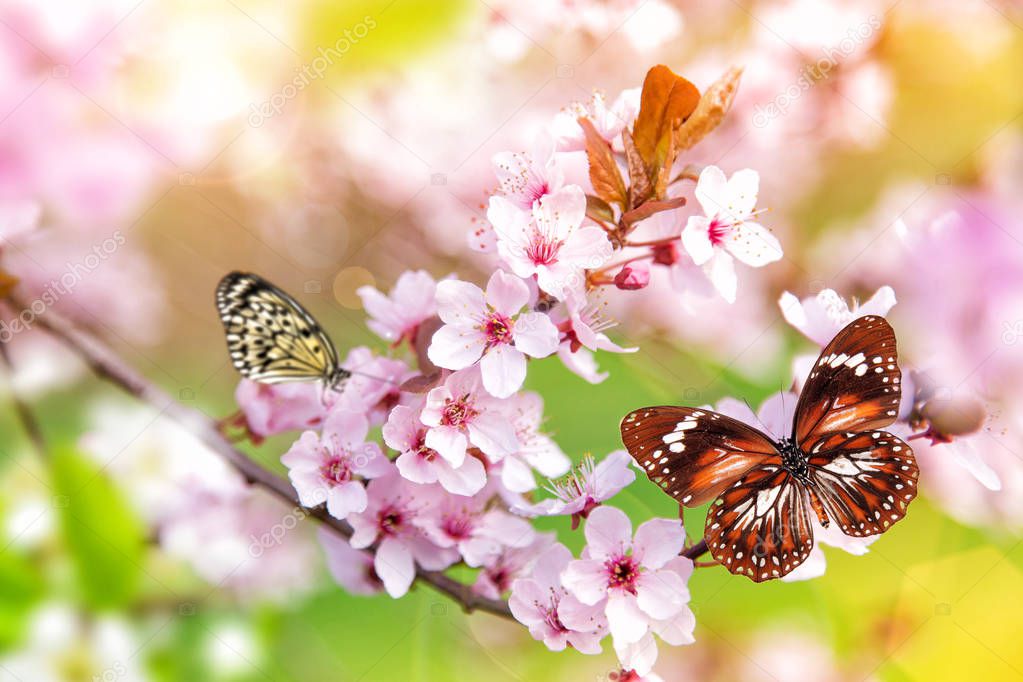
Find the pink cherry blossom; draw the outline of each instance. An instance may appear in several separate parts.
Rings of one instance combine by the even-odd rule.
[[[585,654],[595,654],[601,651],[600,641],[607,633],[607,622],[601,605],[585,605],[568,592],[562,585],[560,577],[572,560],[571,552],[564,546],[556,543],[541,554],[537,559],[531,576],[513,581],[509,601],[509,606],[515,618],[528,628],[534,639],[542,641],[550,650],[560,651],[569,646]],[[572,629],[561,620],[566,613],[570,613],[578,627]]]
[[[433,316],[436,311],[434,298],[436,282],[426,271],[405,271],[387,296],[370,285],[361,287],[356,291],[370,317],[366,325],[380,337],[396,345],[405,340],[413,340],[419,325],[425,320]]]
[[[310,527],[301,522],[302,514],[282,503],[280,499],[259,488],[239,482],[236,490],[204,488],[202,480],[195,480],[177,499],[178,509],[162,520],[158,528],[160,546],[169,556],[188,562],[201,577],[212,585],[231,588],[240,598],[286,599],[309,588],[315,580],[316,549]],[[295,524],[290,530],[284,526],[289,515]]]
[[[585,135],[577,120],[581,117],[587,117],[592,123],[599,134],[621,152],[621,132],[634,121],[639,111],[641,88],[623,90],[609,107],[604,93],[595,92],[587,104],[576,103],[556,115],[551,126],[559,151],[581,151],[585,149]]]
[[[398,470],[403,477],[411,482],[423,484],[438,483],[448,492],[458,495],[474,495],[483,488],[487,480],[485,468],[480,460],[472,456],[464,457],[462,463],[456,467],[425,443],[427,428],[420,420],[419,407],[400,405],[392,410],[382,430],[384,441],[391,448],[401,453],[395,461]]]
[[[317,535],[325,556],[328,569],[335,581],[349,593],[367,596],[377,594],[383,590],[383,583],[375,572],[373,555],[369,552],[353,548],[349,543],[327,528],[319,527]]]
[[[603,604],[616,649],[638,643],[653,629],[669,631],[675,627],[684,629],[692,619],[687,604],[689,597],[685,579],[668,565],[682,551],[684,540],[681,522],[673,519],[653,519],[640,525],[633,540],[631,523],[625,513],[615,508],[603,506],[591,511],[585,527],[587,545],[582,558],[569,563],[562,574],[562,581],[566,589],[582,603],[590,606]]]
[[[554,140],[548,133],[541,133],[535,140],[532,151],[528,154],[517,152],[502,152],[495,155],[492,160],[502,195],[508,200],[523,210],[529,210],[543,197],[560,189],[564,181],[564,175],[555,162]]]
[[[881,286],[872,297],[862,304],[855,301],[850,305],[833,289],[824,289],[815,296],[800,300],[788,291],[784,292],[778,302],[786,321],[816,343],[823,346],[830,342],[837,332],[858,317],[865,315],[885,316],[896,303],[895,291],[889,286]]]
[[[526,376],[526,355],[539,358],[555,353],[558,342],[558,331],[546,314],[533,312],[521,313],[522,308],[529,302],[529,288],[522,280],[499,270],[491,276],[485,293],[474,284],[455,280],[442,281],[437,287],[438,314],[445,323],[434,335],[428,351],[429,359],[441,368],[463,369],[479,362],[484,386],[493,396],[507,398],[520,388]]]
[[[595,225],[585,225],[586,199],[582,189],[575,185],[569,185],[554,193],[546,195],[534,206],[531,212],[524,212],[510,201],[500,196],[491,197],[487,215],[498,236],[498,253],[516,275],[523,278],[535,276],[540,289],[558,298],[564,298],[567,291],[581,291],[585,283],[584,270],[598,268],[611,257],[613,249],[603,229]]]
[[[589,300],[586,296],[571,294],[564,302],[568,315],[561,317],[557,324],[561,337],[558,353],[559,359],[572,371],[591,383],[599,383],[607,377],[607,373],[599,374],[592,351],[600,350],[618,353],[629,353],[638,351],[637,347],[624,348],[611,341],[604,331],[618,324],[605,315],[606,302],[597,302]]]
[[[733,262],[733,257],[752,267],[759,267],[780,259],[783,254],[779,242],[766,228],[750,220],[755,214],[759,177],[755,171],[748,169],[737,171],[729,180],[717,166],[708,166],[701,173],[694,193],[705,215],[690,217],[682,234],[682,242],[695,264],[704,266],[708,275],[721,295],[729,302],[735,302],[737,283]]]
[[[262,438],[294,430],[315,428],[321,424],[329,408],[337,398],[337,394],[332,392],[324,393],[317,384],[305,382],[292,382],[271,385],[242,379],[236,388],[235,399],[244,415],[248,429],[253,434]]]
[[[683,212],[677,209],[657,213],[639,223],[632,237],[634,241],[647,242],[656,242],[655,246],[650,247],[653,264],[668,268],[671,286],[675,291],[700,299],[713,298],[717,293],[709,274],[709,265],[701,266],[696,264],[684,247],[681,237],[684,225],[682,221]]]
[[[423,518],[432,514],[443,493],[437,487],[411,484],[396,474],[375,479],[367,485],[368,503],[363,512],[353,514],[347,519],[353,528],[351,544],[354,549],[365,549],[375,544],[374,569],[389,595],[396,599],[406,594],[414,579],[417,565],[428,570],[443,570],[458,560],[458,552],[452,548],[441,548],[432,543],[419,526]]]
[[[364,511],[367,504],[366,490],[358,477],[371,478],[389,473],[394,468],[383,454],[378,444],[365,441],[370,425],[362,414],[344,409],[336,409],[325,418],[322,434],[318,435],[312,431],[306,431],[280,459],[289,468],[289,477],[297,492],[301,503],[307,507],[314,507],[325,502],[329,514],[343,520],[351,513]]]
[[[527,575],[532,569],[541,554],[555,543],[556,534],[552,532],[535,533],[534,541],[523,547],[504,547],[499,554],[486,563],[478,575],[473,587],[473,592],[487,598],[498,599],[510,589],[513,581]]]
[[[547,435],[540,431],[544,416],[542,396],[533,392],[523,392],[509,399],[507,412],[514,427],[519,445],[515,452],[504,458],[499,464],[501,481],[506,488],[515,493],[528,492],[536,487],[533,470],[548,478],[564,474],[571,467],[571,462],[558,445]]]
[[[449,495],[435,507],[434,513],[417,520],[417,524],[437,547],[456,548],[466,564],[472,567],[480,567],[496,559],[504,547],[521,548],[531,545],[535,538],[535,532],[530,523],[499,509],[487,509],[487,496],[468,497]]]
[[[506,417],[507,402],[493,397],[483,389],[479,368],[474,367],[455,372],[448,376],[442,385],[430,390],[421,414],[421,421],[429,428],[424,443],[455,467],[461,466],[466,456],[466,450],[470,444],[478,448],[495,462],[517,450],[519,446],[514,427]]]
[[[573,528],[594,509],[632,483],[635,479],[635,473],[630,466],[632,459],[625,450],[617,450],[606,456],[599,464],[595,465],[592,455],[587,455],[573,472],[561,481],[552,481],[549,489],[556,497],[528,506],[515,509],[520,512],[531,515],[573,515]]]
[[[654,680],[661,679],[651,673],[659,651],[653,634],[669,645],[678,646],[694,643],[695,615],[687,606],[678,616],[664,620],[654,619],[650,621],[649,631],[635,643],[619,642],[614,643],[616,654],[622,666],[631,672],[625,679],[638,680]],[[693,572],[693,562],[683,557],[676,557],[665,564],[665,569],[675,573],[686,583]]]
[[[374,355],[368,348],[359,346],[352,349],[342,363],[343,367],[353,373],[341,387],[339,402],[343,402],[349,409],[364,412],[372,425],[379,425],[383,423],[391,409],[401,400],[400,385],[417,374],[403,360]]]

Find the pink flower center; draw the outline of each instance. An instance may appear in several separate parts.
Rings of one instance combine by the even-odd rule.
[[[527,188],[526,193],[527,197],[531,202],[535,202],[545,196],[549,191],[549,184],[545,181],[542,182],[531,184]]]
[[[630,592],[635,593],[635,585],[640,573],[638,565],[631,556],[622,555],[608,559],[605,563],[605,568],[607,572],[608,584],[608,588],[619,588]]]
[[[394,506],[388,506],[381,510],[378,515],[378,524],[381,535],[390,536],[394,536],[400,533],[403,528],[405,519],[403,510]]]
[[[417,434],[413,450],[418,456],[428,462],[431,462],[438,454],[436,450],[425,445],[425,430],[420,430]]]
[[[459,427],[464,425],[474,417],[477,413],[469,400],[469,395],[467,394],[459,398],[447,399],[442,410],[441,419],[441,425]]]
[[[713,246],[719,246],[723,244],[724,240],[728,235],[733,225],[718,218],[713,218],[710,223],[708,229],[708,238]]]
[[[568,628],[564,626],[557,614],[557,600],[552,598],[551,602],[545,605],[539,602],[535,602],[536,608],[543,616],[545,622],[549,628],[556,632],[568,632]]]
[[[352,474],[347,459],[339,455],[333,455],[326,460],[321,466],[320,471],[323,478],[332,487],[351,480]]]
[[[453,539],[458,540],[464,540],[471,537],[474,524],[469,515],[458,515],[446,516],[443,521],[443,529],[446,534]]]
[[[512,321],[507,317],[496,312],[490,312],[482,326],[482,330],[486,337],[488,347],[491,347],[502,344],[508,344],[512,343]]]
[[[558,254],[563,243],[561,240],[555,240],[544,234],[536,233],[533,237],[526,249],[526,256],[535,265],[548,265],[556,262]]]

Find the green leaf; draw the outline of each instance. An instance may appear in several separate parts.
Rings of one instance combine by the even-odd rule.
[[[64,542],[71,557],[82,598],[94,608],[109,608],[123,605],[135,595],[141,577],[145,534],[144,526],[117,487],[94,463],[71,450],[57,450],[52,461],[52,475]]]
[[[42,595],[44,587],[39,571],[26,559],[9,546],[5,551],[0,552],[0,650],[6,649],[21,637],[29,614]]]

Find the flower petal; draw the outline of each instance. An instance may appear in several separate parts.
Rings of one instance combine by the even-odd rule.
[[[603,560],[615,555],[623,554],[630,547],[632,537],[631,522],[625,513],[614,507],[601,506],[591,512],[587,520],[584,533],[587,541],[587,547],[590,557],[594,559]]]
[[[584,604],[593,605],[604,599],[607,593],[607,572],[601,560],[580,559],[572,561],[567,565],[561,575],[561,582],[566,589]]]
[[[724,239],[724,244],[728,251],[743,263],[752,267],[759,267],[781,259],[783,255],[783,251],[779,242],[770,231],[757,223],[748,221],[734,225]]]
[[[681,239],[683,246],[696,265],[702,265],[712,258],[714,251],[714,247],[709,238],[709,219],[699,216],[691,216],[688,220],[686,226],[682,232]]]
[[[684,539],[681,521],[677,519],[654,518],[640,525],[636,532],[633,547],[633,555],[643,566],[649,569],[658,569],[681,552],[684,544]]]
[[[433,336],[428,351],[428,358],[437,366],[453,370],[463,369],[470,366],[480,359],[486,345],[486,336],[478,329],[447,324],[436,331]]]
[[[493,459],[499,459],[516,451],[519,445],[514,426],[507,418],[491,412],[478,414],[468,426],[470,441]]]
[[[717,251],[705,266],[709,278],[720,295],[729,303],[735,303],[738,282],[734,269],[733,259],[729,254],[722,251]]]
[[[374,562],[375,571],[382,581],[387,592],[393,598],[398,598],[407,593],[415,577],[415,570],[412,554],[404,544],[393,538],[385,538],[380,544],[376,551]]]
[[[727,178],[722,170],[714,165],[705,167],[699,176],[694,194],[706,217],[711,217],[721,214],[729,202],[729,191]]]
[[[617,590],[609,593],[605,612],[608,620],[609,629],[616,645],[623,643],[627,644],[639,641],[648,630],[649,619],[638,606],[636,597],[627,592]]]
[[[512,395],[521,387],[526,375],[526,360],[524,355],[514,347],[504,344],[491,347],[484,355],[480,363],[484,388],[493,396],[499,398],[506,398]]]
[[[514,344],[517,349],[535,358],[541,358],[549,356],[557,350],[559,341],[559,332],[548,315],[541,313],[525,313],[517,318],[512,331]]]
[[[682,579],[677,573],[668,570],[643,573],[638,581],[636,598],[638,607],[651,618],[658,620],[663,620],[673,617],[685,606],[689,598],[689,591]]]
[[[467,440],[465,435],[457,428],[446,426],[440,426],[429,429],[424,440],[426,446],[435,450],[442,457],[454,466],[460,466],[466,457]]]
[[[677,615],[669,619],[651,623],[651,628],[665,643],[675,646],[694,643],[693,633],[696,623],[695,616],[690,608],[684,607]]]
[[[364,511],[368,502],[366,491],[362,484],[354,481],[348,481],[335,487],[328,492],[326,498],[326,505],[328,513],[335,518],[344,520],[352,513],[360,513]]]
[[[502,315],[510,317],[515,316],[529,301],[529,288],[520,278],[498,270],[493,273],[488,282],[485,296],[487,304]]]
[[[458,280],[445,280],[438,283],[436,290],[437,312],[443,322],[468,327],[474,326],[484,313],[486,309],[485,299],[483,291],[474,284]]]
[[[454,467],[444,461],[437,461],[436,474],[437,480],[445,490],[456,495],[473,496],[485,486],[487,478],[483,463],[475,457],[466,457],[461,466]]]

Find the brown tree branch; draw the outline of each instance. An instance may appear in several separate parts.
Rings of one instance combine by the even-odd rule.
[[[149,404],[187,429],[207,446],[227,460],[243,477],[247,482],[264,488],[289,505],[302,508],[347,542],[353,531],[348,523],[330,516],[323,507],[309,509],[302,506],[290,482],[259,465],[231,444],[217,429],[215,420],[199,410],[182,404],[123,362],[115,352],[94,336],[53,311],[49,310],[36,318],[36,325],[45,329],[79,355],[97,376],[110,382],[134,397]],[[470,586],[454,579],[439,571],[427,571],[417,570],[416,581],[424,583],[458,603],[466,612],[481,611],[509,619],[513,618],[507,602],[482,597],[471,592]],[[9,298],[17,308],[24,308],[25,304],[14,295]]]
[[[18,418],[21,423],[26,435],[40,458],[45,459],[49,456],[47,445],[40,425],[29,405],[22,397],[14,385],[14,368],[7,343],[0,341],[0,357],[10,378],[10,397]]]

